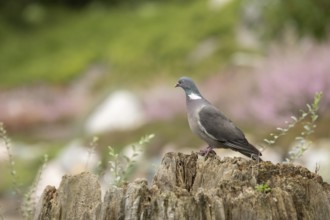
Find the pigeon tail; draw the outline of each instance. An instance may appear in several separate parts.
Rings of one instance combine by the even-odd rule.
[[[260,161],[264,161],[261,158],[262,154],[256,147],[249,143],[249,148],[245,151],[237,151],[244,155],[250,158],[259,162]],[[253,151],[250,150],[254,149],[253,150]]]

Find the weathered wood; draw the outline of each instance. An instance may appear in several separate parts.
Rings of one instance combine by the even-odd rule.
[[[76,176],[65,176],[58,190],[53,187],[47,187],[44,192],[36,214],[36,219],[116,219],[120,220],[157,219],[204,219],[209,220],[226,219],[242,219],[246,220],[267,219],[330,219],[330,185],[324,182],[321,177],[302,167],[289,164],[279,164],[275,165],[269,162],[262,162],[258,164],[254,161],[241,158],[220,158],[213,156],[207,159],[199,158],[196,154],[186,155],[179,153],[166,153],[150,187],[145,179],[139,179],[120,188],[111,185],[101,204],[100,187],[94,175],[86,173]],[[255,189],[256,184],[267,183],[272,189],[268,192],[260,192]]]
[[[41,200],[38,206],[35,219],[44,220],[67,219],[73,219],[82,220],[93,219],[97,220],[99,219],[101,204],[101,191],[100,186],[98,180],[96,176],[86,172],[75,176],[63,176],[60,186],[58,190],[55,189],[55,187],[47,186],[43,193]]]

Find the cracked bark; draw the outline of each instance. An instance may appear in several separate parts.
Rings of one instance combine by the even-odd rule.
[[[65,176],[58,190],[49,186],[45,189],[36,213],[35,219],[116,219],[120,220],[157,219],[208,219],[212,220],[223,219],[242,219],[246,220],[265,219],[330,219],[330,185],[324,182],[321,177],[305,168],[288,164],[273,164],[269,162],[262,162],[258,164],[254,161],[241,158],[226,158],[222,159],[213,156],[205,160],[195,154],[187,155],[180,153],[166,153],[150,187],[145,179],[139,179],[122,187],[110,186],[102,203],[99,183],[96,176],[86,173],[75,176]],[[266,183],[270,186],[271,191],[266,193],[255,190],[255,185]]]

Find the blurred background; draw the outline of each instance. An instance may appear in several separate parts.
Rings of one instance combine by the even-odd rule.
[[[136,162],[129,179],[140,177],[151,179],[164,154],[170,151],[189,153],[200,150],[206,145],[191,133],[185,116],[185,98],[183,90],[173,88],[178,78],[185,75],[193,78],[206,98],[217,106],[243,130],[250,142],[263,149],[263,159],[274,163],[283,162],[294,145],[296,137],[301,135],[301,126],[291,130],[269,147],[263,140],[279,127],[285,127],[292,122],[291,116],[301,116],[300,109],[307,111],[306,103],[312,103],[315,92],[323,91],[315,131],[306,139],[313,142],[306,152],[294,162],[305,166],[312,171],[317,170],[326,181],[330,182],[330,129],[330,40],[329,36],[330,0],[168,0],[13,0],[0,2],[0,119],[8,133],[2,132],[0,143],[0,219],[22,219],[24,209],[31,209],[46,185],[58,186],[63,175],[80,173],[87,170],[99,174],[104,190],[112,182],[113,176],[109,170],[109,146],[113,147],[114,152],[132,156],[132,144],[149,134],[156,135],[143,148],[138,156],[134,155]],[[219,156],[243,156],[228,150],[216,150]],[[28,201],[29,205],[21,205],[26,197]]]

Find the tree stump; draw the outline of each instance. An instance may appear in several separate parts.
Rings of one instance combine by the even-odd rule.
[[[321,177],[303,167],[290,164],[273,164],[269,162],[262,162],[258,164],[254,161],[241,158],[221,158],[213,156],[206,159],[200,158],[195,154],[187,155],[180,153],[167,153],[164,157],[150,187],[145,179],[139,179],[122,187],[110,186],[102,202],[100,188],[97,177],[89,173],[85,173],[75,176],[64,176],[59,189],[48,186],[44,191],[36,213],[35,219],[94,219],[110,220],[115,219],[121,220],[158,219],[164,220],[171,219],[200,219],[204,220],[237,219],[247,220],[264,219],[316,219],[323,220],[330,219],[330,184],[323,182]],[[256,190],[257,184],[268,184],[269,188],[265,190]]]

